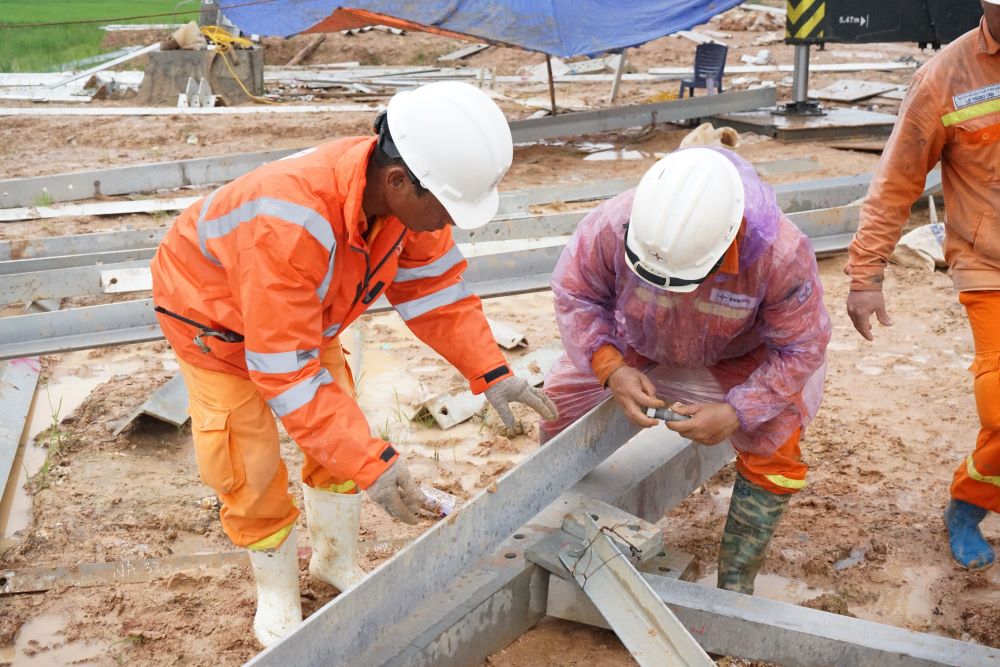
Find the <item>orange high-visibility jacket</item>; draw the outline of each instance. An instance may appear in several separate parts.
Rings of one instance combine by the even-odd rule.
[[[244,341],[236,343],[205,337],[211,353],[203,353],[193,340],[200,330],[173,317],[158,315],[160,325],[177,355],[194,366],[251,378],[297,444],[339,478],[366,488],[395,460],[396,452],[386,443],[371,436],[368,423],[353,397],[342,389],[319,363],[319,351],[384,293],[412,331],[460,371],[478,394],[510,373],[486,321],[479,298],[471,293],[461,278],[467,265],[448,228],[435,232],[411,233],[395,216],[388,216],[369,247],[363,235],[368,227],[362,204],[366,169],[376,138],[355,137],[326,143],[313,150],[263,166],[214,191],[182,213],[161,244],[152,262],[154,302],[160,307],[206,326],[242,334]]]

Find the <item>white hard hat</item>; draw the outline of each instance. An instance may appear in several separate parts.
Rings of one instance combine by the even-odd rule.
[[[513,144],[510,128],[501,110],[482,90],[465,83],[448,81],[428,84],[412,90],[398,93],[390,99],[387,110],[387,120],[392,139],[404,162],[423,187],[431,192],[443,205],[459,228],[470,229],[484,225],[495,216],[499,205],[497,185],[512,164]]]
[[[644,281],[670,291],[689,292],[697,288],[718,265],[738,232],[744,212],[744,194],[742,180],[736,167],[720,152],[704,148],[691,148],[672,153],[654,164],[642,178],[636,190],[626,237],[626,254],[629,266]]]

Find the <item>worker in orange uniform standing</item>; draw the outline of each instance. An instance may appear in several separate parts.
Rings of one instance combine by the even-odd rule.
[[[849,250],[849,262],[845,270],[852,278],[846,307],[856,330],[869,341],[873,340],[870,317],[875,314],[882,325],[891,326],[883,294],[883,271],[909,217],[910,207],[923,192],[927,173],[940,161],[947,218],[944,247],[946,259],[972,328],[976,355],[971,368],[981,428],[974,452],[957,466],[945,519],[954,560],[967,569],[982,569],[994,563],[994,554],[978,528],[988,511],[1000,511],[1000,274],[1000,102],[1000,0],[983,0],[984,17],[979,27],[963,35],[925,64],[914,76],[862,207],[859,228]]]
[[[648,170],[635,190],[623,193],[594,210],[580,224],[559,260],[552,279],[556,314],[566,352],[549,373],[544,387],[561,415],[542,424],[542,439],[550,438],[612,394],[630,421],[645,428],[659,423],[645,412],[675,400],[672,410],[687,419],[668,419],[667,427],[694,441],[711,447],[729,440],[737,451],[737,474],[719,553],[717,586],[750,595],[777,525],[792,495],[806,485],[807,464],[801,458],[800,437],[820,405],[831,324],[823,303],[814,252],[808,238],[781,214],[772,191],[743,159],[723,149],[689,148],[668,155]]]
[[[343,138],[262,167],[214,191],[184,212],[163,240],[152,263],[153,293],[160,325],[177,356],[189,394],[196,459],[203,480],[220,495],[222,527],[235,544],[248,549],[259,592],[254,632],[264,646],[277,642],[301,621],[294,525],[299,512],[289,493],[273,412],[304,453],[302,476],[306,515],[313,552],[308,571],[316,578],[345,591],[364,577],[356,559],[362,489],[394,518],[414,524],[422,497],[395,447],[373,436],[359,405],[337,335],[384,294],[413,332],[455,366],[513,427],[509,402],[522,402],[551,419],[556,413],[543,394],[512,374],[492,335],[478,299],[461,279],[467,264],[451,236],[450,226],[479,227],[493,218],[500,202],[496,187],[512,163],[512,135],[502,112],[481,90],[467,84],[444,81],[395,95],[376,123],[376,136]]]

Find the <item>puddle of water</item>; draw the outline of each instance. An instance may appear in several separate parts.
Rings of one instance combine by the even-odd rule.
[[[826,592],[825,590],[807,585],[803,582],[775,574],[759,574],[755,580],[754,591],[755,596],[777,601],[795,604],[814,598]],[[696,581],[701,585],[714,588],[717,584],[717,572],[713,570]]]
[[[849,555],[833,564],[833,569],[837,571],[849,568],[864,562],[866,553],[865,549],[859,547],[851,550]]]
[[[930,591],[932,585],[947,574],[944,567],[936,566],[920,566],[908,567],[890,564],[885,566],[885,570],[890,580],[899,584],[872,603],[856,610],[852,609],[859,617],[884,622],[890,622],[895,625],[916,624],[927,624],[931,622],[933,614],[933,603]]]
[[[0,661],[10,663],[11,667],[33,666],[80,665],[106,663],[108,645],[101,643],[65,642],[62,635],[66,620],[60,615],[43,615],[24,624],[17,634],[14,645],[0,649]]]
[[[27,417],[27,445],[20,450],[13,463],[18,477],[13,489],[0,503],[0,539],[7,541],[30,524],[32,501],[23,486],[44,464],[46,453],[44,442],[35,447],[34,441],[41,432],[70,415],[90,394],[98,385],[119,374],[130,374],[144,367],[151,354],[147,351],[140,353],[127,349],[92,360],[89,349],[65,354],[46,373],[48,380],[39,384],[31,409]],[[176,366],[168,351],[159,355],[164,361],[169,360]]]
[[[31,498],[24,489],[24,485],[43,466],[46,456],[46,450],[29,443],[19,451],[13,463],[13,470],[17,471],[17,479],[16,484],[0,506],[0,524],[3,528],[1,538],[5,540],[15,537],[16,533],[26,528],[30,524],[32,505]]]
[[[59,421],[72,413],[96,387],[115,375],[132,373],[145,366],[149,353],[122,352],[95,360],[89,358],[89,350],[64,354],[46,373],[48,380],[40,384],[37,390],[32,411],[29,416],[28,437],[33,438],[55,421]]]

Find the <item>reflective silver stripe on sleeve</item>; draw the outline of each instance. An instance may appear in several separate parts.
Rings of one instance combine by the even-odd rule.
[[[207,239],[205,232],[204,220],[212,201],[218,190],[214,190],[203,201],[196,227],[198,235],[200,248],[203,256],[216,265],[221,266],[220,262],[208,251],[206,243]]]
[[[256,372],[272,374],[289,373],[301,370],[310,360],[319,356],[319,348],[314,349],[269,353],[258,353],[247,350],[245,356],[248,369]]]
[[[326,218],[311,208],[295,203],[268,197],[262,197],[244,203],[236,209],[216,218],[206,220],[202,218],[208,209],[209,199],[207,199],[198,222],[198,233],[202,251],[206,258],[218,264],[218,260],[207,251],[206,241],[227,235],[241,225],[258,216],[274,217],[301,227],[317,240],[331,255],[331,266],[336,243],[332,227]],[[325,281],[328,287],[330,281]]]
[[[328,269],[320,285],[317,289],[317,295],[320,302],[323,302],[326,296],[330,286],[334,272],[335,255],[335,251],[331,250],[329,254]]]
[[[410,268],[399,268],[393,281],[395,283],[405,282],[430,277],[436,277],[442,275],[459,263],[465,259],[458,247],[454,245],[445,254],[435,260],[424,265]]]
[[[417,299],[394,305],[395,309],[405,321],[413,319],[442,306],[449,305],[472,295],[463,281],[451,286]]]
[[[323,331],[323,337],[333,337],[337,335],[341,327],[341,323],[335,323]]]
[[[319,388],[334,381],[329,372],[324,368],[314,375],[299,382],[277,396],[269,400],[268,404],[278,417],[282,417],[307,404],[314,398]]]

